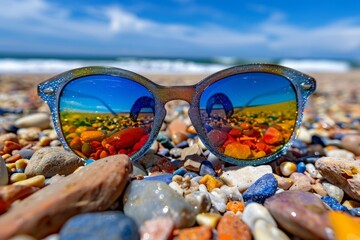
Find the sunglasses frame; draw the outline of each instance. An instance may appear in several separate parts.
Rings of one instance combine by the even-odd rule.
[[[141,149],[130,157],[132,161],[137,161],[146,153],[156,139],[166,114],[165,105],[168,101],[175,100],[182,100],[187,101],[190,105],[189,116],[196,130],[199,137],[206,147],[211,152],[222,160],[235,165],[243,166],[264,164],[273,161],[286,152],[289,148],[297,133],[301,123],[306,100],[316,89],[316,82],[314,78],[293,69],[278,65],[268,64],[250,64],[231,67],[213,74],[194,85],[184,86],[163,86],[155,83],[145,77],[133,72],[119,68],[94,66],[75,69],[60,74],[38,85],[38,94],[49,106],[54,124],[55,129],[61,142],[66,150],[72,151],[65,139],[61,129],[59,106],[60,99],[63,88],[70,82],[81,77],[95,75],[109,75],[128,79],[142,85],[150,91],[154,98],[155,104],[154,123],[148,140]],[[268,73],[281,76],[288,79],[296,93],[297,109],[297,117],[293,132],[287,143],[278,151],[270,155],[257,159],[238,159],[232,158],[220,152],[213,146],[209,143],[205,128],[202,124],[199,107],[200,103],[200,98],[204,90],[213,83],[233,75],[253,72]]]

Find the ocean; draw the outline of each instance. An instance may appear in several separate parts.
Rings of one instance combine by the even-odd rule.
[[[348,60],[326,59],[256,59],[256,60],[227,57],[201,58],[174,58],[152,57],[107,57],[59,56],[4,56],[0,55],[0,74],[35,74],[52,73],[57,74],[68,70],[85,66],[109,66],[121,68],[140,73],[161,73],[184,74],[213,73],[231,66],[250,63],[270,63],[283,65],[304,72],[345,72],[355,68],[360,69],[360,61]]]

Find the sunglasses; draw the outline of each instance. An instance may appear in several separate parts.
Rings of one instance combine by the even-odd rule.
[[[107,67],[87,67],[71,70],[54,77],[38,85],[38,94],[50,107],[55,129],[65,149],[71,150],[83,159],[97,159],[116,154],[128,154],[133,161],[139,160],[147,151],[156,139],[166,114],[165,103],[172,100],[184,100],[190,103],[189,116],[199,137],[209,151],[224,161],[240,166],[265,164],[276,159],[290,147],[300,125],[305,104],[310,94],[315,91],[316,83],[313,78],[292,69],[277,65],[263,64],[253,64],[232,67],[218,72],[191,86],[161,86],[138,74],[122,69]]]

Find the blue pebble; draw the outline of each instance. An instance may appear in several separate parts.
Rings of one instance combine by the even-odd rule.
[[[303,142],[297,139],[294,139],[293,143],[292,143],[291,147],[299,149],[307,148],[307,145]]]
[[[350,209],[349,211],[352,216],[360,217],[360,208],[352,208],[354,209]]]
[[[173,172],[173,175],[177,175],[184,176],[187,172],[185,168],[182,167]]]
[[[269,173],[264,175],[253,183],[244,193],[243,196],[244,199],[247,203],[252,202],[256,202],[262,204],[263,204],[268,197],[270,197],[275,194],[276,190],[278,186],[278,183],[273,174]]]
[[[92,159],[89,159],[85,161],[85,166],[86,166],[96,161]]]
[[[187,141],[183,141],[178,144],[174,146],[177,148],[185,148],[189,146],[188,142]]]
[[[199,175],[193,172],[188,172],[184,174],[184,177],[189,176],[191,179],[195,177],[199,176]]]
[[[304,173],[306,169],[306,166],[304,162],[299,162],[297,165],[297,170],[296,171],[300,173]]]
[[[170,154],[170,153],[169,149],[166,148],[161,150],[157,153],[160,155],[165,156],[169,156]]]
[[[207,174],[214,176],[216,175],[215,169],[211,162],[209,161],[203,161],[201,164],[199,173],[201,176],[205,176]]]
[[[204,125],[204,129],[205,127],[206,132],[210,132],[212,129],[212,127],[208,125]]]
[[[322,146],[323,147],[325,147],[325,143],[323,142],[322,138],[316,135],[314,135],[312,136],[312,140],[311,144],[318,144]]]
[[[338,211],[349,212],[348,208],[340,204],[335,198],[328,196],[323,196],[322,198],[321,196],[322,201],[332,209],[336,211]]]
[[[30,159],[34,153],[36,151],[34,151],[30,149],[22,149],[18,151],[18,153],[22,158],[26,159]]]
[[[60,240],[72,240],[83,239],[100,240],[104,239],[121,240],[135,240],[139,239],[139,232],[138,227],[135,221],[131,218],[119,211],[110,211],[106,212],[89,213],[80,214],[73,217],[65,223],[60,232]]]
[[[24,173],[24,169],[17,169],[16,172],[19,173]]]
[[[164,174],[153,176],[148,176],[143,179],[146,181],[161,181],[166,183],[167,184],[171,183],[173,175],[174,174],[166,173],[168,174]]]
[[[174,167],[175,166],[176,169],[180,168],[184,165],[184,161],[178,160],[180,159],[174,159],[176,160],[172,160],[171,163]]]

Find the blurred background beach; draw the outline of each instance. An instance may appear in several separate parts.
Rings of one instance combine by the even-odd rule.
[[[225,1],[221,2],[188,0],[154,1],[89,1],[9,0],[0,0],[0,4],[7,10],[0,13],[0,79],[2,83],[27,82],[32,87],[49,77],[74,68],[93,65],[121,67],[145,75],[154,81],[167,85],[194,84],[209,74],[234,65],[252,63],[274,63],[290,67],[309,74],[317,78],[320,90],[333,89],[348,89],[354,91],[360,89],[360,2],[349,0],[324,2],[307,0],[299,2],[277,1]],[[3,90],[9,89],[3,85]]]

